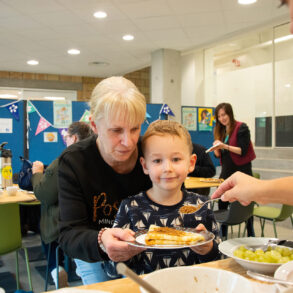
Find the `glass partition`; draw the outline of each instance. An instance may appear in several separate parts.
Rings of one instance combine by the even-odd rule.
[[[293,52],[293,35],[289,31],[289,24],[279,26],[274,29],[275,39],[274,41],[275,45],[275,131],[276,137],[275,142],[277,147],[293,147]]]
[[[244,122],[249,126],[251,133],[251,138],[256,146],[267,147],[293,147],[293,141],[293,36],[289,32],[289,25],[285,24],[277,27],[246,34],[217,45],[211,48],[205,49],[205,97],[207,104],[216,105],[222,102],[228,102],[232,104],[236,120]]]

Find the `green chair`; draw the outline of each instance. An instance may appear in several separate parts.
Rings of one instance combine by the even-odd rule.
[[[261,237],[264,237],[264,233],[265,221],[268,220],[272,221],[273,223],[275,237],[277,238],[276,223],[276,222],[280,222],[285,220],[289,217],[291,218],[291,222],[293,227],[293,220],[292,216],[293,210],[293,206],[286,205],[282,205],[282,207],[281,208],[277,208],[269,206],[259,206],[254,208],[253,214],[255,217],[259,217],[260,221],[261,229]]]
[[[20,222],[19,207],[17,203],[9,203],[7,204],[0,204],[0,256],[15,251],[16,255],[16,274],[17,290],[21,289],[20,288],[19,277],[19,271],[18,252],[20,249],[24,249],[25,255],[26,266],[28,277],[30,290],[33,291],[32,286],[30,269],[28,255],[26,247],[22,247],[22,240],[21,235]]]

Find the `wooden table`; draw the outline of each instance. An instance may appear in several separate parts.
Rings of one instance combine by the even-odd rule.
[[[139,286],[130,279],[128,278],[124,278],[115,280],[88,285],[74,287],[80,289],[93,290],[102,290],[114,293],[140,293]],[[196,265],[197,266],[209,267],[214,268],[221,269],[237,273],[245,277],[258,283],[266,283],[256,281],[248,276],[245,269],[237,263],[231,258],[227,258],[227,259]],[[58,293],[58,290],[52,292]]]
[[[11,203],[20,202],[18,203],[25,202],[29,202],[36,201],[36,198],[34,194],[33,193],[21,190],[18,190],[16,195],[14,196],[9,196],[6,190],[5,189],[1,195],[0,193],[0,204]]]
[[[222,183],[220,182],[203,182],[200,180],[209,179],[217,179],[215,178],[207,178],[191,177],[187,177],[184,183],[186,189],[201,188],[217,187]]]

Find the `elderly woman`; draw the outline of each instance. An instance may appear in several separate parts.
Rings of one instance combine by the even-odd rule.
[[[104,229],[112,226],[121,200],[151,187],[151,183],[148,177],[144,174],[139,161],[141,155],[141,148],[138,142],[142,123],[145,119],[146,107],[145,99],[133,83],[122,77],[113,77],[102,80],[93,91],[90,102],[91,112],[91,126],[97,136],[85,140],[72,146],[64,151],[59,160],[59,191],[60,213],[60,236],[59,241],[63,249],[67,254],[75,259],[77,266],[77,272],[82,278],[83,284],[88,284],[107,280],[112,276],[107,276],[104,272],[103,267],[108,265],[109,258],[115,261],[125,261],[142,250],[142,249],[129,246],[124,240],[133,240],[133,232],[127,229]]]

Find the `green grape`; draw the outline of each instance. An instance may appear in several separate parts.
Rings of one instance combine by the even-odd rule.
[[[287,247],[283,247],[277,246],[275,247],[269,246],[267,250],[265,252],[261,249],[257,249],[254,251],[250,249],[248,249],[244,246],[242,245],[237,248],[233,253],[234,256],[240,258],[251,261],[255,261],[265,263],[285,263],[291,260],[293,260],[293,249],[291,249]]]

